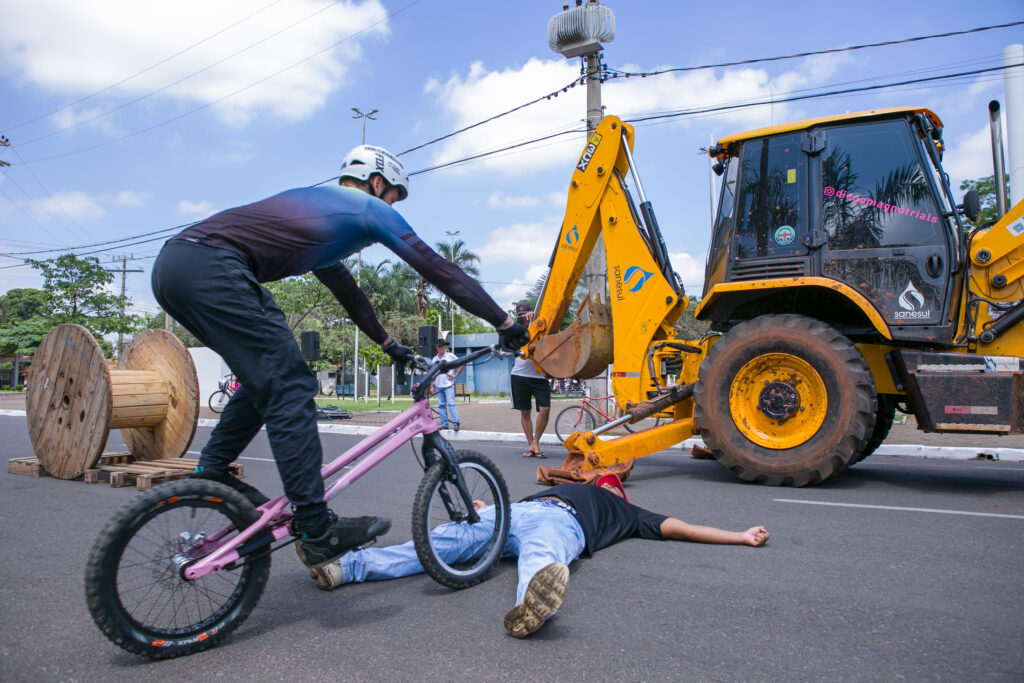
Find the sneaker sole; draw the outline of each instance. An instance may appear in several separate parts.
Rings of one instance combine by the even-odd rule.
[[[560,606],[563,602],[569,578],[569,569],[564,563],[552,563],[539,570],[530,581],[523,600],[504,616],[504,625],[508,633],[514,637],[523,638],[537,631]]]
[[[330,591],[338,586],[334,583],[329,569],[327,568],[331,565],[326,565],[316,569],[309,569],[309,574],[319,589],[325,591]]]
[[[377,536],[387,532],[390,528],[391,524],[390,520],[385,519],[379,521],[370,527],[367,534],[367,538],[354,545],[341,549],[337,554],[315,563],[311,564],[308,559],[303,549],[301,540],[296,542],[296,552],[301,562],[307,566],[311,571],[319,569],[333,562],[346,553],[358,547],[369,544],[375,540]]]

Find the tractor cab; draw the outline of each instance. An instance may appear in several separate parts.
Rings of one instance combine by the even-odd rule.
[[[791,311],[827,321],[853,340],[881,340],[949,344],[955,333],[963,266],[962,228],[941,162],[941,123],[935,114],[924,108],[893,108],[815,119],[755,130],[721,139],[709,153],[718,159],[715,169],[723,178],[717,217],[707,264],[704,294],[696,315],[720,332],[765,312]]]

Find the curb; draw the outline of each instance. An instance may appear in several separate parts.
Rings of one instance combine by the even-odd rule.
[[[963,460],[991,460],[1024,462],[1024,449],[1012,448],[993,448],[949,447],[895,444],[890,445],[882,444],[873,454],[893,456]],[[514,443],[521,443],[525,440],[521,433],[492,432],[468,430],[462,430],[458,432],[448,431],[443,436],[452,443],[463,441],[480,441]],[[362,436],[375,434],[379,427],[373,426],[330,424],[318,424],[318,432]],[[688,451],[694,446],[705,446],[700,438],[691,438],[668,448],[666,451]],[[554,434],[544,434],[540,440],[543,444],[562,445]],[[200,418],[197,425],[201,427],[212,427],[218,424],[218,419]],[[9,410],[0,410],[0,416],[18,416],[25,417],[27,411]]]

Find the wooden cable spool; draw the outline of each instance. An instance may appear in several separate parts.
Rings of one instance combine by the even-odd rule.
[[[99,344],[85,327],[65,323],[57,326],[47,334],[37,349],[28,379],[26,411],[30,436],[36,456],[48,474],[65,479],[72,479],[95,467],[104,449],[111,428],[119,428],[130,451],[137,460],[180,458],[185,454],[195,434],[199,412],[199,386],[194,364],[184,345],[171,333],[161,330],[147,330],[140,333],[125,347],[119,370],[109,370]]]

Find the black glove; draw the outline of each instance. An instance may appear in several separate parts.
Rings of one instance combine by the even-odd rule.
[[[503,330],[499,330],[500,344],[503,349],[507,351],[517,351],[529,342],[529,334],[528,330],[523,324],[516,322],[511,326]]]
[[[390,356],[396,364],[401,365],[410,360],[412,360],[415,354],[412,349],[396,342],[392,338],[389,342],[382,346],[382,350]]]

